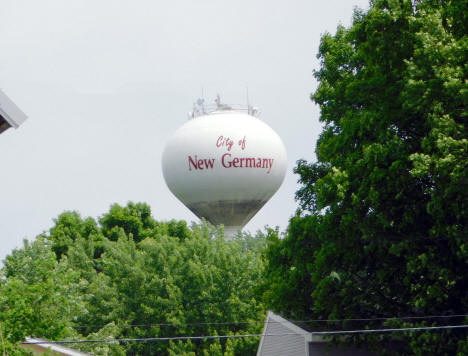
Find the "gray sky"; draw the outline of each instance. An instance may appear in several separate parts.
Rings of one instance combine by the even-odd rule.
[[[77,210],[83,216],[98,217],[107,211],[112,203],[147,202],[157,220],[184,219],[189,222],[199,220],[170,193],[162,178],[161,155],[165,143],[178,127],[185,123],[193,102],[200,96],[203,86],[206,102],[213,102],[217,92],[226,103],[244,103],[248,85],[251,103],[262,109],[261,118],[281,136],[288,152],[288,172],[282,187],[246,227],[251,233],[268,225],[285,229],[298,204],[294,200],[297,177],[291,172],[298,158],[315,159],[315,142],[320,131],[319,110],[308,98],[317,84],[311,73],[319,64],[316,58],[320,37],[326,31],[334,33],[338,24],[350,25],[353,7],[367,8],[368,0],[289,1],[243,0],[158,1],[152,0],[1,0],[0,5],[0,87],[30,118],[17,130],[10,129],[0,135],[1,164],[0,169],[0,260],[22,243],[23,238],[32,238],[51,227],[54,219],[64,210]]]

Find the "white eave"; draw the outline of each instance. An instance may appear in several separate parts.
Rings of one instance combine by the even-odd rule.
[[[93,356],[90,354],[86,353],[76,350],[60,345],[52,343],[48,343],[46,340],[26,337],[26,342],[29,344],[22,344],[22,347],[29,349],[32,345],[36,346],[36,350],[39,349],[43,350],[43,352],[52,351],[54,355],[75,356]]]
[[[7,96],[4,93],[0,88],[0,115],[11,127],[18,128],[27,118],[26,114]]]

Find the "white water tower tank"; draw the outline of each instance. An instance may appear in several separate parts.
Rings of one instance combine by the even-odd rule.
[[[255,117],[256,111],[250,107],[245,111],[235,110],[229,106],[220,104],[217,100],[217,107],[210,111],[201,102],[190,115],[190,120],[178,129],[168,142],[163,153],[162,162],[163,175],[171,192],[199,218],[204,218],[215,225],[223,224],[226,237],[230,238],[240,231],[278,189],[283,182],[286,170],[287,160],[285,148],[279,136],[267,124]]]

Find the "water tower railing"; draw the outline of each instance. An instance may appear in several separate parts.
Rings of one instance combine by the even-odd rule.
[[[194,104],[193,110],[189,114],[189,119],[193,119],[200,116],[212,114],[216,112],[228,111],[230,110],[244,112],[252,116],[257,117],[260,115],[259,109],[250,105],[236,104],[207,104],[201,103],[203,104]]]

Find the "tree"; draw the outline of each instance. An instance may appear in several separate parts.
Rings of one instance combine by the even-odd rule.
[[[50,229],[50,233],[47,237],[48,240],[52,242],[52,249],[56,254],[58,259],[67,254],[69,246],[73,244],[75,240],[80,238],[89,239],[93,239],[97,241],[101,240],[101,236],[99,229],[95,220],[91,218],[82,219],[79,213],[67,211],[61,214],[55,221],[55,225]],[[97,250],[96,253],[101,252]]]
[[[468,115],[468,63],[467,3],[462,1],[437,1],[373,0],[368,12],[356,11],[351,28],[339,27],[335,35],[325,34],[322,38],[318,55],[322,67],[314,73],[320,85],[311,98],[320,105],[323,130],[317,143],[317,162],[298,161],[296,169],[301,186],[296,195],[301,207],[290,223],[286,237],[281,240],[272,235],[267,253],[266,275],[269,287],[264,294],[272,309],[297,319],[340,319],[464,314],[468,308],[468,251],[467,247],[468,137],[466,122]],[[385,338],[356,336],[347,340],[390,353],[382,344],[392,345],[398,354],[465,354],[468,347],[468,339],[464,330],[421,332],[410,336],[400,333]],[[463,319],[423,319],[411,323],[403,319],[391,320],[392,325],[432,325],[446,322],[461,323]],[[329,327],[382,327],[382,322],[336,324]]]
[[[146,237],[150,236],[156,232],[157,223],[151,216],[151,209],[147,204],[141,203],[134,203],[130,202],[124,207],[117,204],[112,205],[109,212],[102,217],[101,216],[100,222],[102,229],[104,235],[111,240],[116,241],[119,235],[119,230],[123,230],[126,234],[130,234],[135,241],[140,241]]]
[[[12,254],[6,258],[5,265],[0,273],[0,320],[3,336],[10,349],[9,354],[21,354],[20,350],[16,349],[14,345],[23,340],[25,336],[39,336],[54,339],[75,336],[74,330],[69,327],[71,319],[80,312],[83,305],[76,293],[79,282],[78,274],[68,268],[65,259],[58,262],[54,253],[51,249],[49,244],[41,238],[31,243],[25,240],[23,249],[14,250]]]
[[[92,218],[83,218],[76,212],[64,212],[56,220],[49,232],[39,235],[34,243],[25,242],[24,248],[15,250],[6,260],[0,275],[0,322],[9,352],[20,352],[14,347],[28,335],[55,340],[105,339],[242,334],[260,334],[265,314],[264,304],[256,297],[256,288],[262,279],[263,261],[260,253],[265,243],[265,235],[254,237],[245,234],[232,241],[225,241],[221,229],[204,223],[193,224],[190,229],[184,221],[159,222],[152,217],[150,207],[143,203],[129,203],[126,207],[115,204],[97,221]],[[174,342],[77,344],[72,346],[96,355],[153,354],[221,355],[226,356],[255,354],[259,338],[233,340],[199,340]]]
[[[221,237],[210,237],[195,233],[183,238],[164,235],[146,238],[138,243],[126,235],[121,235],[117,241],[108,241],[105,246],[105,251],[100,259],[101,273],[87,288],[90,296],[87,314],[78,322],[83,325],[106,325],[112,322],[123,325],[139,325],[139,327],[123,327],[119,337],[130,338],[211,335],[223,335],[235,333],[258,333],[263,325],[256,323],[264,317],[264,306],[254,297],[254,290],[260,279],[262,265],[258,254],[251,252],[245,252],[240,244],[227,242]],[[126,345],[126,352],[132,354],[165,354],[171,350],[169,343],[135,343]],[[200,354],[213,348],[213,341],[205,342],[194,341],[183,345],[183,350]],[[237,341],[235,354],[241,355],[254,354],[259,340]],[[220,354],[224,354],[228,345],[224,342],[218,345]],[[181,353],[180,345],[174,344],[175,350]],[[86,332],[96,331],[91,326]],[[170,222],[168,228],[177,224]]]

